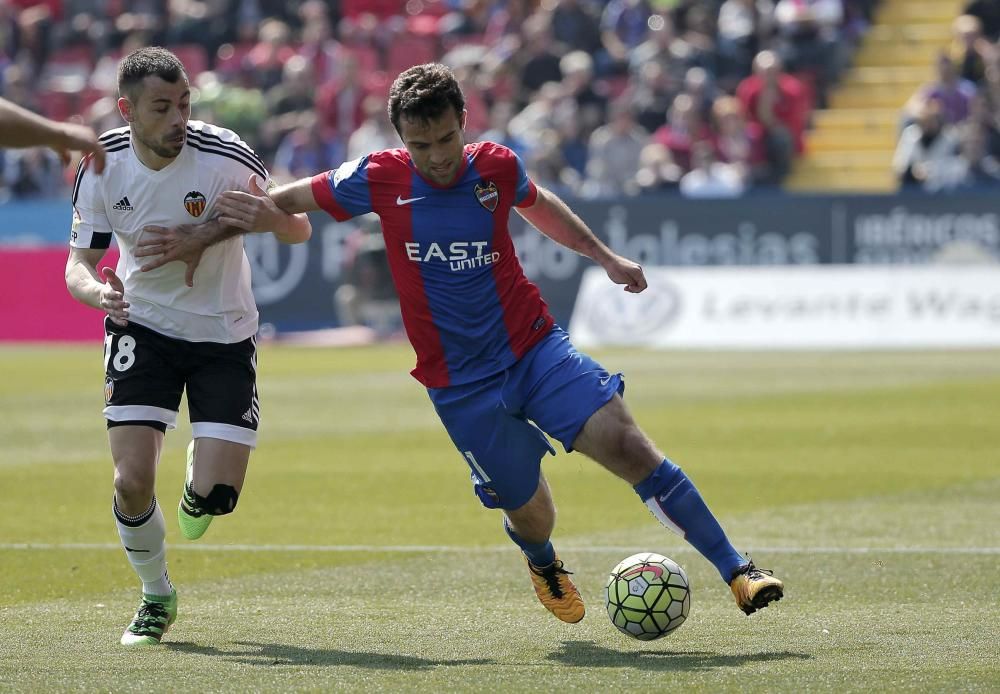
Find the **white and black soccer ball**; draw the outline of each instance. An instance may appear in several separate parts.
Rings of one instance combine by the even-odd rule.
[[[606,606],[611,621],[622,633],[640,640],[653,640],[668,635],[682,625],[690,611],[690,593],[687,575],[676,562],[660,554],[647,552],[635,554],[624,559],[612,569],[606,587]]]

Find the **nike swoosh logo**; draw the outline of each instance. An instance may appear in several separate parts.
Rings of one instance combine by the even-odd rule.
[[[149,550],[141,549],[134,549],[127,546],[123,546],[128,552],[139,553],[149,553]]]
[[[424,199],[426,196],[411,198],[407,198],[405,199],[400,196],[397,196],[396,203],[399,207],[410,203]]]
[[[658,578],[662,577],[663,569],[659,566],[648,564],[643,564],[632,569],[625,573],[621,574],[621,578],[628,579],[634,576],[641,575],[643,572],[648,571],[654,574]]]

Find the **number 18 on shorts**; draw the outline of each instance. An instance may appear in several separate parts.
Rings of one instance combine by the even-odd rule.
[[[109,427],[128,423],[145,424],[164,430],[175,426],[182,395],[187,390],[190,414],[195,436],[210,436],[254,446],[259,422],[259,404],[256,388],[256,346],[254,337],[236,343],[190,342],[166,336],[130,321],[124,328],[106,320],[104,354],[105,376],[105,414]]]

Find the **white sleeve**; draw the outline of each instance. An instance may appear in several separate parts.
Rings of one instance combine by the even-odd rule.
[[[269,173],[260,157],[234,131],[198,121],[192,121],[189,125],[189,136],[199,149],[219,155],[228,160],[227,170],[234,179],[236,188],[246,192],[249,187],[248,182],[251,175],[257,176],[258,182],[262,189],[267,190],[270,183]]]
[[[237,166],[238,189],[249,193],[249,180],[251,176],[256,177],[258,186],[265,192],[276,185],[272,180],[269,172],[263,162],[250,146],[245,143],[239,136],[233,133],[236,145],[240,148],[239,158],[241,162]]]
[[[70,241],[70,246],[76,248],[106,249],[110,246],[113,230],[107,216],[103,194],[102,177],[95,174],[91,165],[92,157],[88,155],[81,161],[75,181],[72,198],[73,212]]]

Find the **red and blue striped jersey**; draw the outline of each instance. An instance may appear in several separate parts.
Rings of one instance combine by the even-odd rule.
[[[416,169],[406,149],[383,150],[313,177],[312,192],[319,206],[339,221],[375,211],[381,221],[390,267],[400,300],[404,327],[418,358],[412,375],[427,387],[436,388],[472,382],[495,374],[511,366],[546,334],[554,322],[536,286],[525,277],[507,226],[512,207],[532,206],[538,193],[515,152],[491,141],[465,145],[464,160],[453,184],[444,187],[426,180]]]

